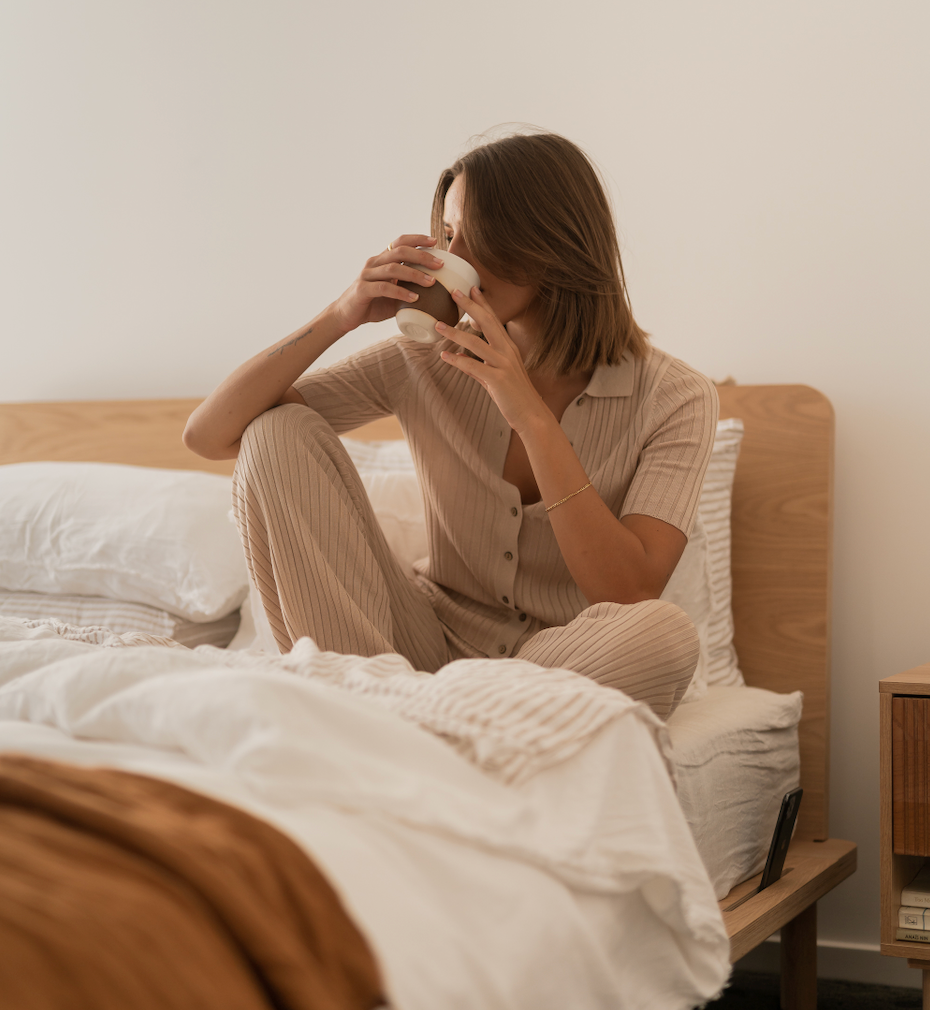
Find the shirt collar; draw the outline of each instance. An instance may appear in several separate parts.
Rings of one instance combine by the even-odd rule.
[[[587,395],[606,397],[618,397],[631,396],[634,388],[634,374],[635,368],[633,358],[629,351],[625,351],[619,364],[611,366],[603,365],[596,367],[591,379],[585,391]]]

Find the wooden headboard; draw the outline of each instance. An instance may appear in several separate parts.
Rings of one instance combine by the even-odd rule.
[[[825,395],[804,385],[718,386],[721,418],[740,417],[745,429],[733,490],[732,553],[734,641],[741,669],[748,684],[778,692],[804,691],[804,702],[800,733],[802,802],[795,838],[820,840],[829,837],[829,735],[834,410]]]
[[[828,838],[830,572],[831,568],[833,413],[827,398],[810,387],[796,385],[719,387],[722,417],[742,417],[745,434],[735,480],[732,519],[735,644],[746,683],[780,692],[803,690],[805,698],[801,729],[801,780],[805,791],[796,836],[799,840]],[[38,460],[82,460],[231,473],[234,461],[211,462],[194,455],[181,443],[180,434],[198,399],[0,404],[0,464]],[[352,434],[356,438],[400,438],[400,428],[391,417]]]

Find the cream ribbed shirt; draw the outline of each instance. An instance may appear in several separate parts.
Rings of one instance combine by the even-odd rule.
[[[546,627],[565,625],[590,605],[570,576],[541,501],[524,507],[517,488],[501,477],[511,430],[491,398],[479,384],[438,356],[453,343],[424,344],[400,338],[375,345],[331,367],[310,372],[294,384],[305,400],[341,434],[388,414],[396,414],[411,448],[423,491],[430,555],[415,565],[418,581],[450,635],[469,653],[512,657],[527,638]],[[644,514],[664,520],[690,535],[714,438],[718,399],[711,380],[664,352],[652,346],[642,360],[627,354],[618,366],[596,368],[587,389],[567,407],[560,422],[597,492],[615,515]]]

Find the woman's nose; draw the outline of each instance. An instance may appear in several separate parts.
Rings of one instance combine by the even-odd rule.
[[[469,250],[463,239],[458,235],[454,235],[447,250],[463,259],[475,268],[475,264],[472,258]]]

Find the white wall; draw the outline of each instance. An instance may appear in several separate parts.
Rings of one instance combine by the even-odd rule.
[[[276,0],[6,0],[0,13],[0,73],[3,107],[0,400],[203,395],[239,361],[299,326],[341,291],[366,258],[404,230],[428,230],[428,205],[437,174],[474,134],[503,121],[529,121],[566,134],[595,156],[613,188],[635,311],[658,343],[716,378],[812,384],[831,397],[837,412],[835,627],[833,695],[833,833],[860,843],[860,871],[821,904],[821,936],[830,943],[874,950],[877,943],[877,679],[930,659],[930,515],[927,280],[930,243],[927,37],[930,9],[923,1],[816,0],[617,3],[613,0],[474,1],[453,17],[436,2],[329,4]],[[373,331],[347,338],[337,355],[378,337]]]

